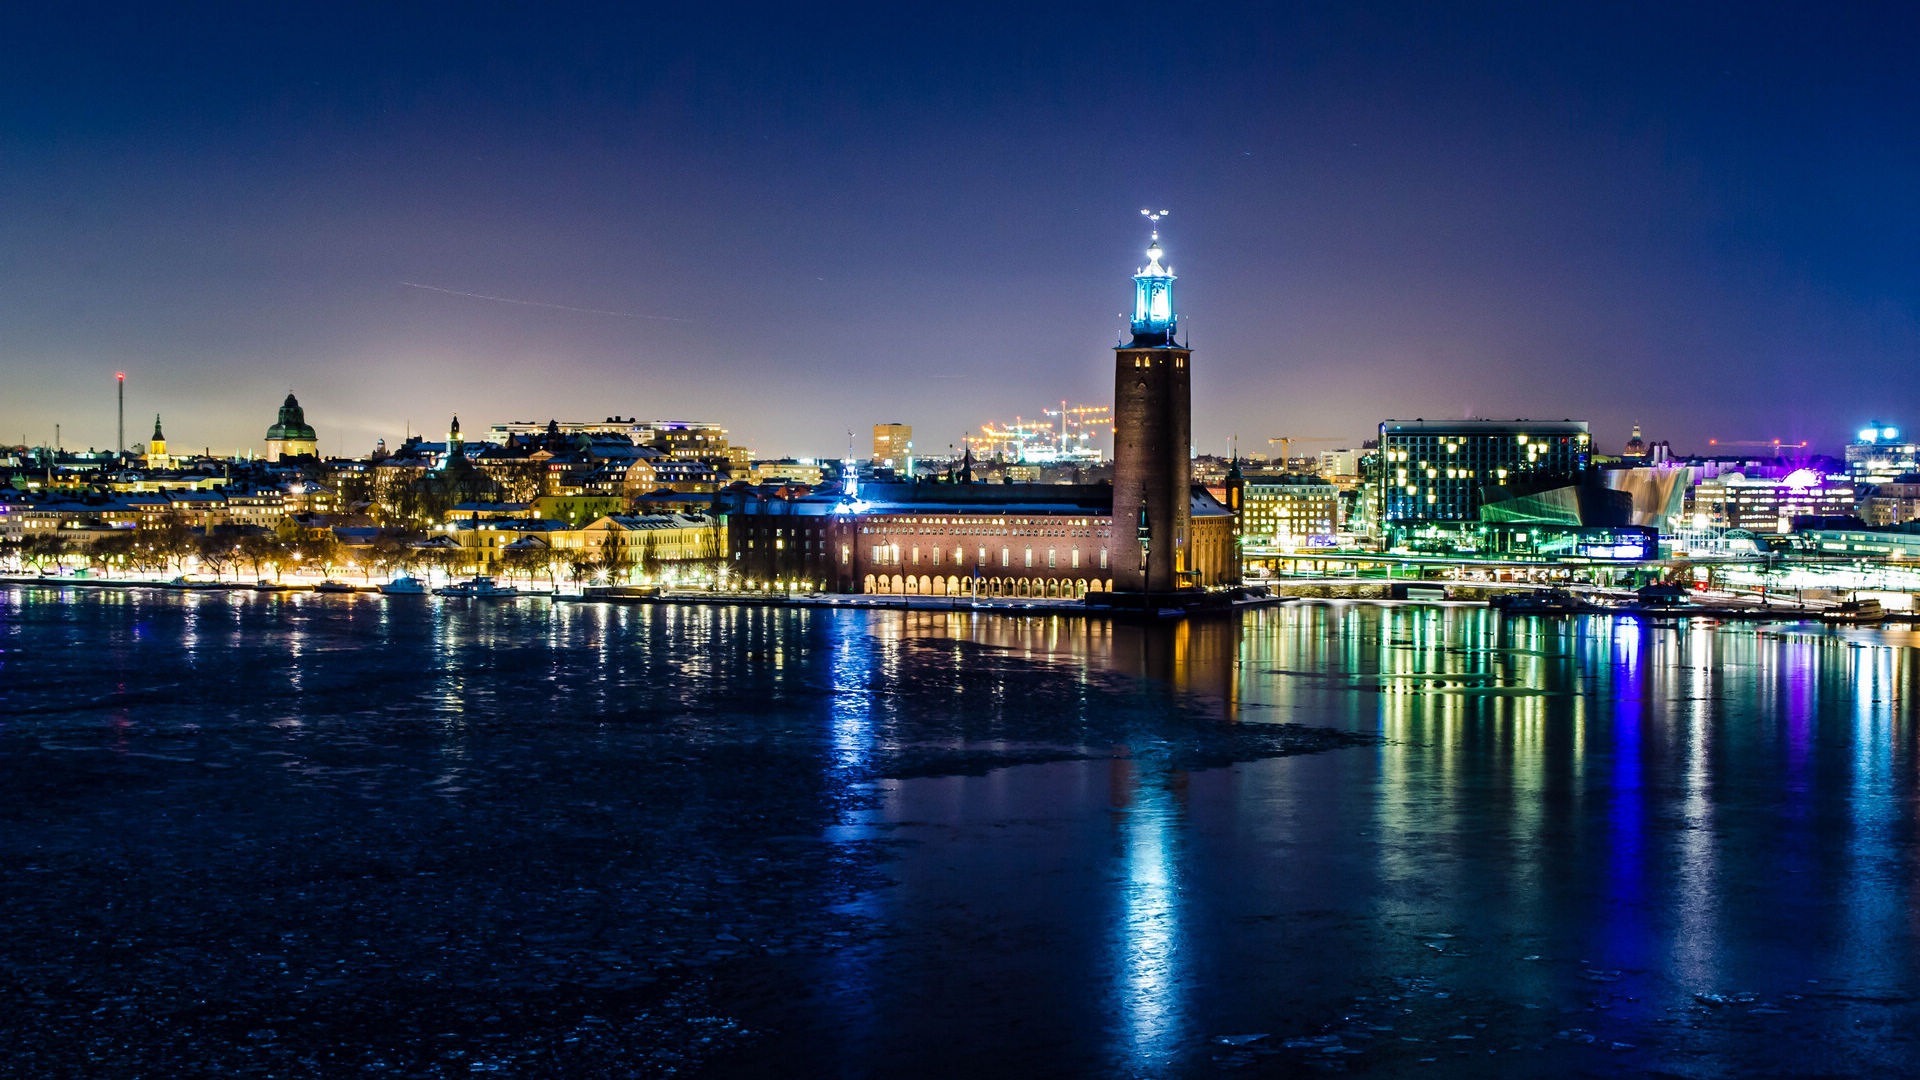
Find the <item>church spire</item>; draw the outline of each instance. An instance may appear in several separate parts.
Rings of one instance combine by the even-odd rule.
[[[447,469],[466,464],[464,457],[464,444],[457,415],[453,415],[446,444],[446,452],[442,462],[442,469]]]

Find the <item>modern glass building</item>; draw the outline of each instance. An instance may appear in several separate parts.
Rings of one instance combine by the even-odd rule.
[[[1387,420],[1379,425],[1379,441],[1369,482],[1382,531],[1422,522],[1477,522],[1489,489],[1557,477],[1575,478],[1587,468],[1591,455],[1591,438],[1587,422]]]

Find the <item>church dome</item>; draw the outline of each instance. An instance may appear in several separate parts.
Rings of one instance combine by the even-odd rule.
[[[290,392],[279,410],[278,422],[268,429],[266,438],[270,440],[290,440],[317,441],[317,435],[314,429],[306,423],[303,410],[294,394]]]

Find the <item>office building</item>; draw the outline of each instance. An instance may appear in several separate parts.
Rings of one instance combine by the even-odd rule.
[[[900,423],[873,424],[872,434],[873,444],[872,463],[875,467],[898,470],[903,476],[909,475],[911,466],[913,429],[911,425]]]
[[[1494,489],[1539,485],[1558,479],[1572,480],[1586,470],[1591,456],[1589,425],[1584,422],[1387,420],[1379,425],[1379,447],[1372,464],[1373,505],[1383,531],[1418,523],[1478,521],[1482,506],[1502,495]]]
[[[1920,475],[1920,444],[1905,436],[1898,427],[1875,422],[1861,429],[1845,450],[1848,477],[1857,485],[1889,484]]]

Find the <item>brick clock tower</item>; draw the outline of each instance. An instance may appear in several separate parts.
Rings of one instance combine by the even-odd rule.
[[[1173,296],[1174,274],[1163,264],[1156,223],[1165,211],[1147,214],[1156,226],[1147,253],[1149,263],[1134,276],[1135,300],[1130,341],[1117,345],[1114,408],[1113,589],[1118,594],[1172,594],[1192,583],[1190,508],[1190,350],[1175,343],[1177,320]]]

